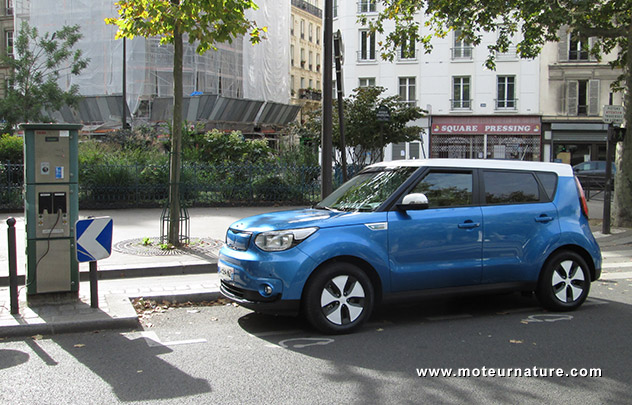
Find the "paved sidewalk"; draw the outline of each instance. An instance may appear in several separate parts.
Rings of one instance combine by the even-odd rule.
[[[227,227],[233,222],[243,217],[259,213],[282,210],[287,207],[251,207],[247,208],[196,208],[189,211],[191,219],[191,237],[204,242],[201,248],[166,254],[146,247],[154,255],[140,254],[135,250],[139,246],[127,242],[148,237],[158,237],[160,232],[160,210],[143,209],[81,212],[81,216],[111,216],[114,221],[114,231],[113,244],[120,250],[113,250],[112,256],[99,262],[99,308],[90,308],[90,282],[82,281],[79,290],[79,300],[75,302],[56,302],[38,306],[27,306],[25,300],[26,295],[22,282],[20,294],[20,314],[10,315],[10,299],[7,279],[8,271],[6,244],[6,221],[1,222],[0,250],[0,337],[17,336],[28,336],[103,329],[134,329],[139,327],[138,319],[130,299],[141,297],[170,302],[211,301],[219,298],[219,283],[216,271],[217,251],[222,242]],[[604,259],[602,280],[632,279],[632,229],[613,229],[610,235],[600,234],[601,225],[595,222],[593,226],[594,233],[602,248]],[[10,215],[5,214],[4,218],[12,216],[18,220],[18,273],[24,276],[24,223],[22,214]],[[81,264],[81,280],[87,280],[88,264]]]
[[[90,308],[89,267],[87,263],[80,264],[80,275],[79,300],[74,302],[53,302],[42,305],[27,306],[24,284],[25,268],[25,234],[23,213],[0,214],[0,337],[21,336],[104,329],[132,329],[138,327],[138,319],[130,299],[141,297],[154,299],[158,301],[211,301],[219,298],[219,286],[217,274],[217,254],[223,242],[226,230],[231,223],[246,216],[294,208],[290,207],[231,207],[225,208],[197,208],[189,209],[192,248],[175,251],[163,251],[154,244],[148,247],[142,246],[142,238],[159,239],[161,209],[132,209],[124,210],[80,211],[80,218],[106,216],[111,217],[114,223],[112,256],[98,262],[98,274],[99,308]],[[10,314],[10,298],[8,284],[7,217],[16,218],[17,269],[20,281],[19,296],[19,315]]]

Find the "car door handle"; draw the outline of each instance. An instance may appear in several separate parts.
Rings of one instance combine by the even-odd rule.
[[[471,220],[468,220],[458,225],[458,228],[463,229],[472,229],[480,226],[480,223],[476,223]]]
[[[535,218],[535,221],[541,223],[547,223],[551,221],[553,221],[554,218],[548,215],[544,214],[543,214],[538,217]]]

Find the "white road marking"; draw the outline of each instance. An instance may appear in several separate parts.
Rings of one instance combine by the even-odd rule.
[[[144,339],[148,346],[151,347],[170,346],[190,344],[207,343],[207,340],[202,338],[200,339],[193,339],[177,341],[166,342],[162,342],[156,333],[152,331],[144,331],[142,332],[133,332],[125,335],[128,339],[133,340],[140,338]]]

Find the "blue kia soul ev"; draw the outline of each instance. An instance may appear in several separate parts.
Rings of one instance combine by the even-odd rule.
[[[222,294],[247,308],[264,313],[302,315],[317,329],[326,333],[346,333],[357,329],[369,318],[375,305],[383,301],[445,292],[451,294],[478,291],[535,291],[542,306],[553,311],[575,310],[586,300],[591,282],[600,278],[602,261],[600,249],[589,228],[587,208],[581,187],[568,164],[514,161],[430,159],[379,163],[366,168],[312,208],[264,214],[239,220],[230,226],[217,263]]]

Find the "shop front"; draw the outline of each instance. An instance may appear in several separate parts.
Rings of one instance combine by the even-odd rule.
[[[430,157],[436,158],[487,159],[504,159],[538,161],[542,160],[541,145],[542,127],[540,117],[532,116],[513,116],[509,117],[481,116],[472,117],[458,116],[434,116],[432,120],[430,135]]]
[[[608,125],[601,122],[553,122],[543,124],[544,128],[543,156],[545,161],[556,161],[576,165],[585,161],[606,161],[606,150]]]

